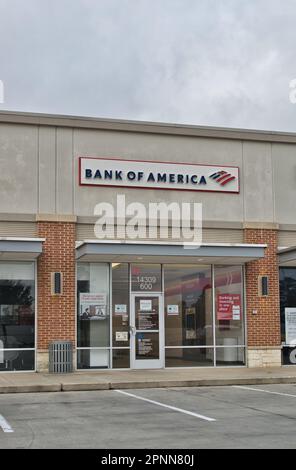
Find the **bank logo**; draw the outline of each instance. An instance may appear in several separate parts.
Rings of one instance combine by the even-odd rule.
[[[197,191],[239,193],[239,167],[202,164],[185,163],[130,160],[126,160],[115,158],[79,157],[79,185],[96,186],[123,187],[142,189]]]
[[[222,170],[221,170],[210,175],[210,178],[214,180],[222,186],[224,186],[234,180],[235,180],[235,176],[232,175],[226,171]]]

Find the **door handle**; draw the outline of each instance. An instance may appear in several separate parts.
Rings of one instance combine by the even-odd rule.
[[[136,333],[136,328],[133,326],[129,325],[129,333],[134,336]]]

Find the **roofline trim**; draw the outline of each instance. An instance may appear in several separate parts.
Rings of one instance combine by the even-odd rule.
[[[288,132],[236,128],[206,126],[183,124],[142,121],[104,118],[52,114],[0,110],[0,123],[20,124],[74,128],[94,129],[99,130],[160,134],[195,137],[204,137],[225,139],[269,142],[296,143],[296,133]]]

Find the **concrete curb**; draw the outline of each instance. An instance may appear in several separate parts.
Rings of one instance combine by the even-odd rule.
[[[133,389],[156,388],[196,387],[211,386],[221,386],[244,385],[253,385],[276,384],[292,384],[296,383],[296,377],[283,377],[279,378],[250,378],[216,379],[202,379],[198,380],[176,381],[168,381],[138,382],[117,382],[110,383],[110,389]]]
[[[90,391],[125,389],[138,389],[161,388],[192,387],[215,386],[249,385],[280,384],[296,384],[296,375],[289,377],[251,377],[239,378],[217,379],[205,379],[183,380],[154,380],[150,381],[110,382],[80,382],[48,384],[20,385],[10,385],[0,386],[0,394],[17,393],[32,393],[47,392]]]
[[[0,394],[11,393],[28,393],[49,392],[59,392],[63,389],[62,388],[61,384],[50,384],[46,385],[15,385],[1,386],[0,389]]]
[[[110,384],[108,383],[62,383],[61,386],[61,391],[83,391],[102,390],[109,390],[110,388]]]

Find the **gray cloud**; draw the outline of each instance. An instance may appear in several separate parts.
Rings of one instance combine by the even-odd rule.
[[[141,0],[0,0],[0,77],[5,83],[5,102],[0,109],[18,110],[172,122],[296,131],[296,106],[289,102],[289,81],[296,77],[295,49],[296,37],[296,4],[294,0],[250,0],[243,2],[234,0]]]

